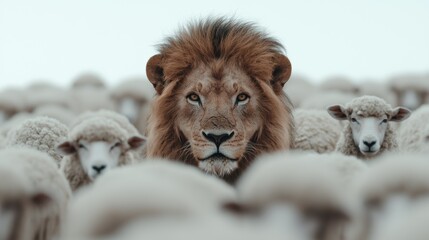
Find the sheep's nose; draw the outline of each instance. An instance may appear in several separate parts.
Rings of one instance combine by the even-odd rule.
[[[91,167],[94,169],[99,175],[106,167],[106,165],[95,165]]]
[[[234,134],[234,132],[228,133],[219,134],[207,133],[203,131],[202,133],[205,138],[211,142],[216,143],[214,144],[218,147],[224,142],[232,138]]]
[[[362,142],[370,149],[372,149],[370,148],[376,144],[376,141],[370,141],[372,142],[364,141]]]

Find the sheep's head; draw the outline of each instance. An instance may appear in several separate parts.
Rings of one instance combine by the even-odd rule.
[[[389,121],[401,122],[410,116],[411,111],[403,107],[399,107],[392,109],[390,105],[380,98],[371,96],[364,96],[362,97],[356,98],[345,106],[339,105],[334,105],[328,108],[328,113],[334,118],[338,120],[348,120],[352,133],[353,140],[355,145],[364,156],[370,157],[376,155],[380,150],[389,126]]]
[[[82,167],[86,175],[92,180],[108,170],[116,167],[125,164],[124,155],[130,150],[134,150],[140,148],[145,142],[145,138],[138,136],[127,137],[128,135],[118,124],[111,120],[103,118],[94,118],[89,120],[84,121],[73,129],[70,134],[70,140],[64,142],[57,147],[57,150],[63,155],[71,155],[75,154],[79,160]]]
[[[48,206],[52,199],[48,193],[39,189],[31,189],[30,186],[25,178],[25,173],[16,168],[14,168],[10,162],[4,161],[0,165],[0,239],[31,239],[30,235],[33,230],[28,215],[31,209],[42,209]],[[0,159],[4,159],[8,155],[3,154]]]

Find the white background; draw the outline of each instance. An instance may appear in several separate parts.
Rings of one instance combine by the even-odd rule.
[[[215,16],[225,15],[256,22],[284,44],[293,66],[294,72],[304,74],[314,81],[319,81],[332,75],[346,75],[357,81],[367,78],[382,81],[395,74],[408,72],[423,73],[429,72],[429,0],[360,0],[352,1],[338,0],[320,1],[314,0],[242,1],[224,0],[201,1],[193,0],[164,1],[158,0],[147,1],[141,0],[0,0],[0,88],[8,86],[24,86],[35,80],[52,81],[61,86],[67,86],[76,75],[85,71],[93,71],[100,74],[109,84],[114,85],[124,77],[145,74],[145,64],[149,57],[155,53],[155,47],[164,37],[174,33],[177,28],[189,21],[210,15]]]

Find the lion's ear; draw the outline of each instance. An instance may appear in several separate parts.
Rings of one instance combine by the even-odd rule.
[[[164,79],[164,73],[162,65],[161,67],[162,56],[159,54],[152,56],[147,63],[146,68],[146,73],[149,80],[153,85],[158,94],[161,94],[164,87],[165,80]]]
[[[282,91],[284,85],[289,79],[291,75],[292,68],[291,64],[289,60],[285,55],[281,54],[277,54],[274,58],[275,66],[273,70],[272,77],[271,81],[270,82],[272,86],[275,93],[278,94]]]

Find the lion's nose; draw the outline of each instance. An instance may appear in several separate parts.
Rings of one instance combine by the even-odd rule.
[[[203,131],[202,133],[205,138],[211,142],[216,143],[214,144],[218,147],[224,142],[232,138],[234,134],[234,132],[228,133],[219,134],[207,133]]]

